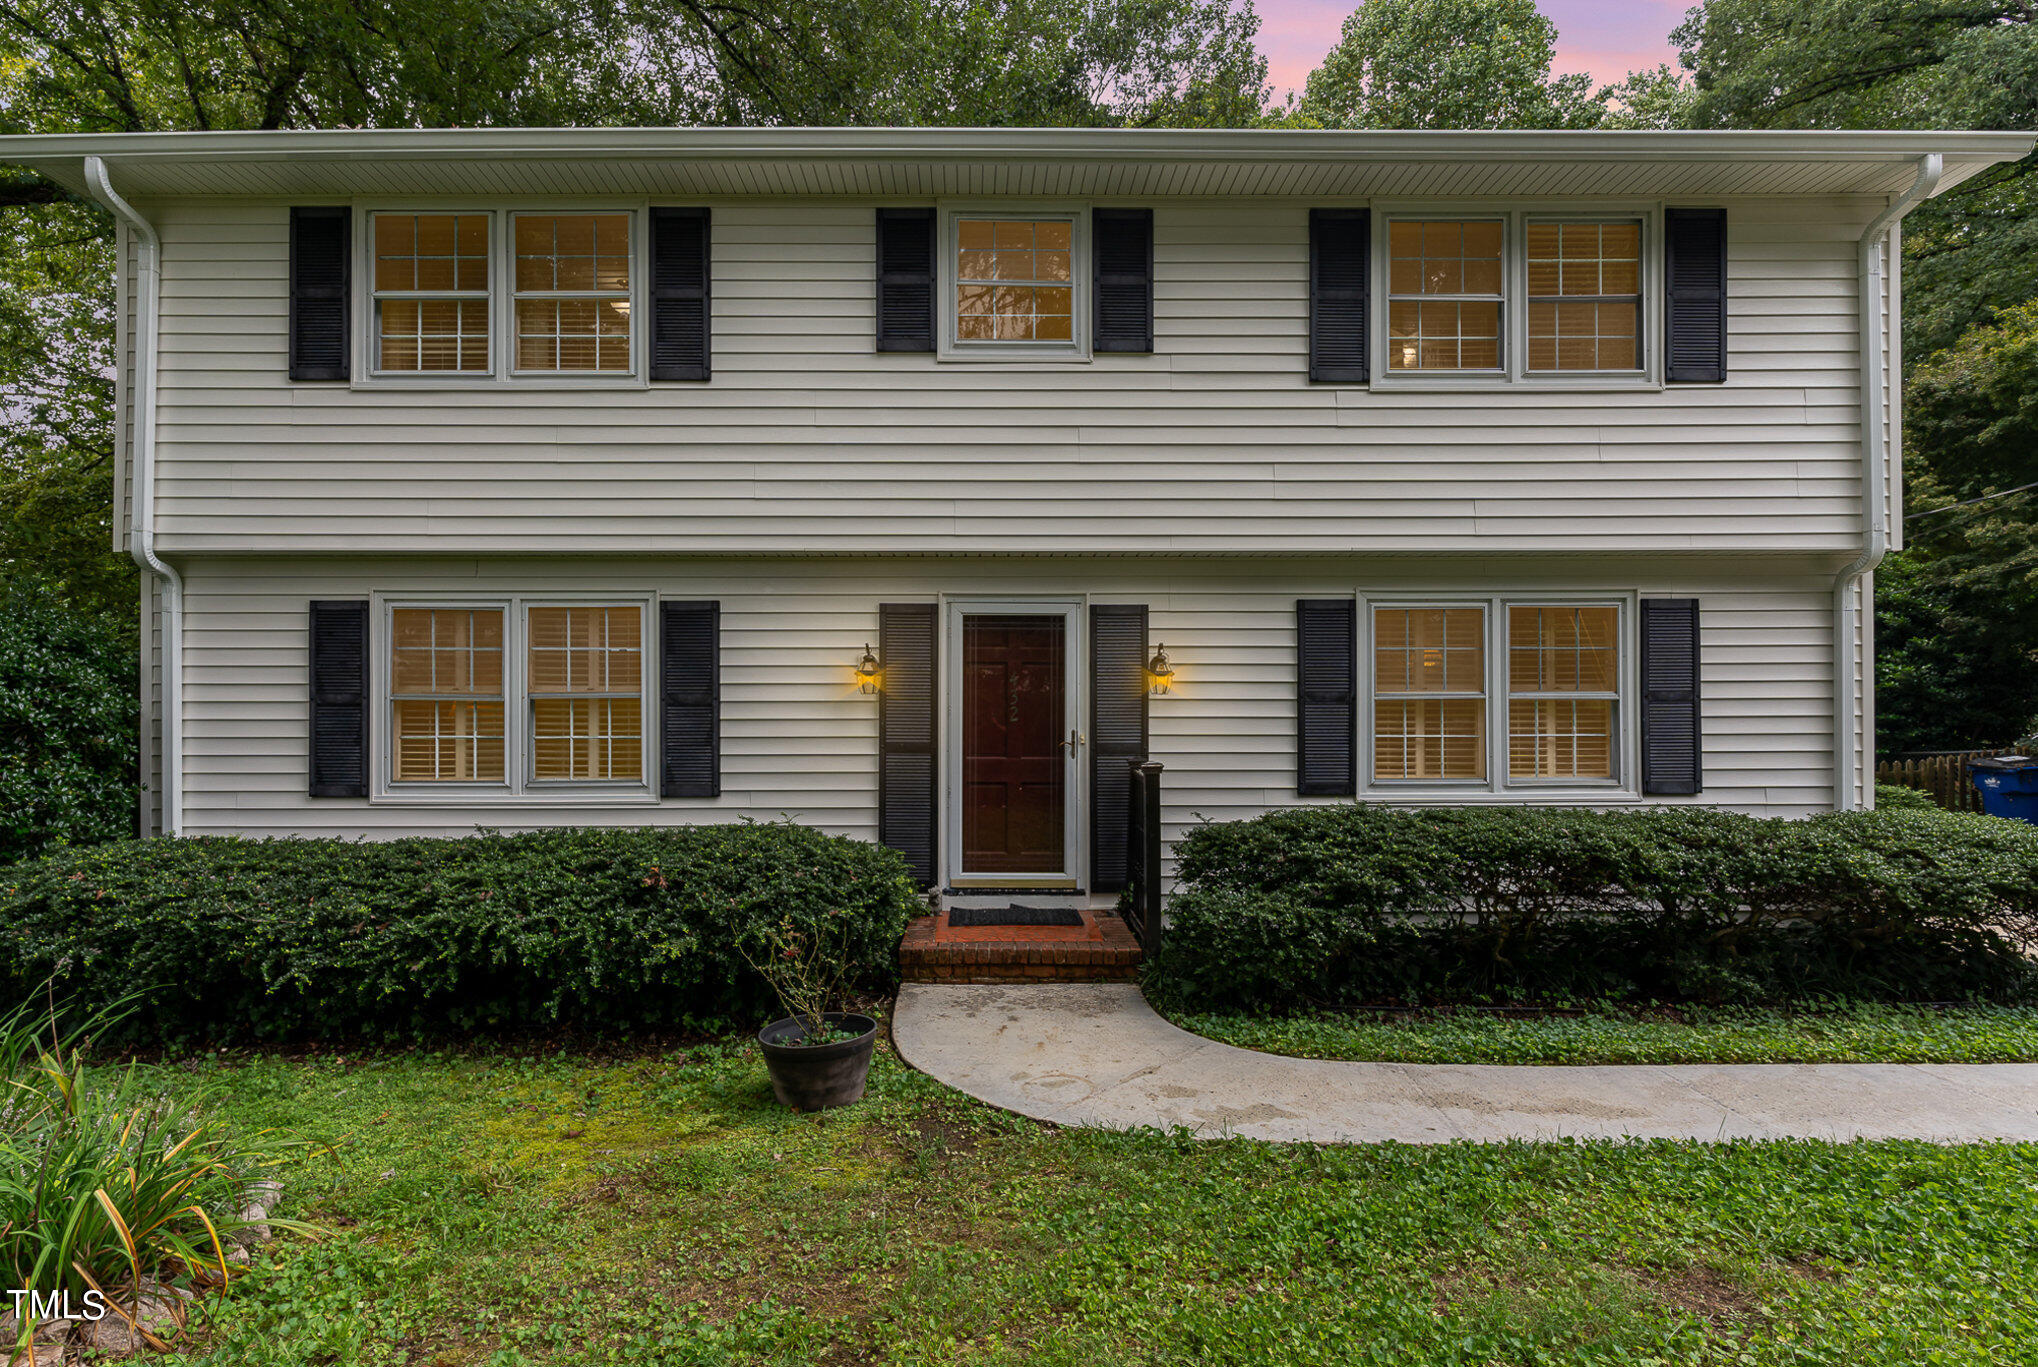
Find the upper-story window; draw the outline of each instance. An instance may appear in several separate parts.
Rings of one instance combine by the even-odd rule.
[[[1640,366],[1641,268],[1641,228],[1638,222],[1531,222],[1526,227],[1529,372],[1634,371]]]
[[[518,371],[555,372],[627,372],[631,370],[631,260],[629,215],[621,213],[532,214],[514,214],[516,365]]]
[[[1045,342],[1067,344],[1073,342],[1073,223],[1068,219],[961,218],[956,223],[955,313],[957,342]]]
[[[485,373],[490,370],[490,216],[482,213],[463,214],[379,213],[373,214],[374,369],[386,372],[452,372]]]
[[[1401,220],[1392,221],[1389,236],[1388,369],[1412,371],[1491,371],[1500,368],[1502,348],[1504,224],[1497,220]]]
[[[1644,379],[1649,365],[1644,329],[1646,223],[1642,217],[1563,216],[1511,211],[1482,216],[1437,217],[1388,212],[1379,265],[1384,278],[1385,308],[1379,335],[1387,381],[1455,377],[1462,380],[1635,382]]]
[[[1087,350],[1084,217],[1074,212],[1023,212],[953,209],[943,215],[942,353],[951,358],[1052,360],[1083,356]]]
[[[642,302],[644,268],[641,211],[610,209],[540,210],[460,208],[449,210],[367,209],[363,222],[368,289],[363,300],[366,376],[396,382],[611,384],[643,379]]]

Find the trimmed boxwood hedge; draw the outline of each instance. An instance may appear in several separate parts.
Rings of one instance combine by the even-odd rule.
[[[2038,994],[2030,952],[2038,946],[2038,828],[1985,816],[1919,811],[1831,814],[1801,820],[1765,819],[1682,806],[1603,811],[1522,808],[1411,809],[1350,805],[1293,810],[1192,829],[1177,846],[1178,878],[1164,945],[1146,973],[1150,990],[1184,1010],[1265,1009],[1454,1001],[1645,1000],[1749,1003],[1822,997],[1913,1000],[2028,999]]]
[[[841,918],[855,980],[885,988],[896,978],[896,944],[917,902],[906,866],[893,851],[785,822],[656,829],[582,829],[370,842],[197,838],[132,841],[80,849],[0,869],[0,979],[18,996],[53,978],[56,993],[89,1008],[137,991],[141,1008],[129,1020],[139,1038],[161,1042],[439,1037],[484,1032],[673,1030],[755,1025],[776,1015],[769,992],[740,951],[765,923]]]

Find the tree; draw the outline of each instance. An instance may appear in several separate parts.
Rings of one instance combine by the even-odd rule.
[[[1368,0],[1344,22],[1340,40],[1308,79],[1299,113],[1320,126],[1344,128],[1576,128],[1597,126],[1606,114],[1585,74],[1552,76],[1556,28],[1529,0]]]
[[[138,717],[135,638],[64,605],[57,594],[31,578],[16,577],[0,593],[0,862],[32,857],[62,845],[88,843],[131,836],[136,828]]]
[[[1674,34],[1691,90],[1673,109],[1678,122],[1695,127],[1936,128],[2038,129],[2038,8],[2024,0],[1706,0]],[[2033,312],[2038,283],[2038,158],[2029,157],[1970,180],[1913,212],[1904,226],[1907,500],[1914,511],[2008,490],[2038,478],[2032,377],[2038,354]],[[2038,720],[2038,579],[2038,500],[2025,493],[1911,520],[1909,549],[1886,562],[1877,577],[1879,728],[1889,748],[1946,748],[2014,742]]]

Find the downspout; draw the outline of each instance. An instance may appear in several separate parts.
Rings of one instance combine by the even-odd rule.
[[[1856,610],[1853,601],[1863,577],[1877,569],[1887,552],[1888,532],[1882,485],[1888,436],[1883,425],[1883,347],[1886,324],[1882,310],[1884,261],[1889,230],[1907,213],[1934,193],[1943,174],[1944,156],[1934,153],[1919,159],[1912,186],[1873,220],[1858,239],[1857,252],[1861,418],[1861,478],[1865,529],[1863,549],[1837,576],[1834,589],[1834,786],[1836,810],[1851,810],[1855,804],[1855,726]]]
[[[135,419],[131,448],[132,494],[131,556],[142,569],[155,575],[162,583],[162,712],[163,828],[168,835],[180,834],[182,823],[182,687],[183,581],[178,571],[159,557],[155,545],[155,474],[161,281],[159,236],[151,224],[112,188],[103,159],[95,155],[85,157],[83,169],[89,194],[133,232],[137,241],[135,353],[133,380]]]

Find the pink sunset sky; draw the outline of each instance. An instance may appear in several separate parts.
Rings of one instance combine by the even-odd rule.
[[[1603,84],[1621,79],[1630,70],[1676,61],[1668,36],[1696,0],[1538,0],[1538,7],[1558,26],[1556,72],[1587,71]],[[1344,20],[1358,5],[1358,0],[1258,0],[1259,45],[1270,61],[1270,81],[1278,97],[1301,89],[1307,76],[1337,41]]]

